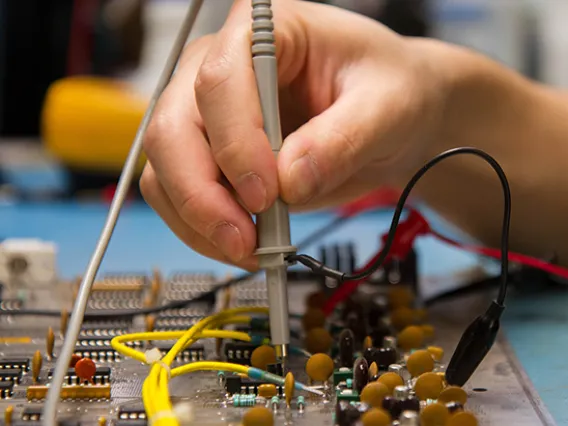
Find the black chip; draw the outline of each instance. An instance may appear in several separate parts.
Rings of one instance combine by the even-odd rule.
[[[22,370],[18,369],[1,369],[0,372],[0,381],[9,382],[19,383],[22,375]]]
[[[118,419],[120,420],[129,421],[128,425],[132,425],[131,420],[142,420],[146,421],[146,412],[142,404],[133,404],[131,405],[119,407],[118,414]]]
[[[147,420],[138,419],[136,420],[118,420],[114,422],[114,426],[147,426],[148,424]]]
[[[14,383],[12,382],[0,382],[0,399],[5,399],[12,396]]]
[[[107,366],[103,366],[101,367],[97,367],[95,375],[93,377],[93,382],[96,384],[108,384],[110,380],[111,374],[111,368]],[[81,380],[77,376],[74,368],[69,368],[65,377],[67,384],[73,385],[74,384],[80,384]],[[47,378],[50,379],[53,377],[54,371],[54,367],[48,370]]]
[[[252,353],[258,346],[254,344],[248,343],[229,343],[229,342],[225,344],[224,351],[227,361],[243,365],[250,365],[250,361]]]
[[[246,378],[242,378],[237,375],[228,375],[225,380],[225,388],[227,393],[231,395],[238,394],[258,394],[258,386],[269,383],[267,382],[254,380]],[[279,395],[283,395],[283,390],[281,386],[277,386],[277,388]]]
[[[22,420],[29,421],[36,421],[41,420],[41,416],[43,411],[43,407],[41,406],[28,406],[23,409],[22,414]]]
[[[30,359],[28,358],[4,358],[0,360],[0,370],[7,369],[19,369],[23,371],[29,371],[29,367]]]

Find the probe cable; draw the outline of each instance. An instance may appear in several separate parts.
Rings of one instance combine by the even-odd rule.
[[[435,157],[418,170],[405,187],[396,206],[390,228],[382,250],[372,263],[370,267],[364,268],[353,274],[347,274],[328,267],[321,262],[307,255],[295,255],[289,256],[289,261],[296,261],[306,266],[314,272],[337,280],[341,282],[365,279],[375,272],[384,262],[394,241],[397,228],[406,201],[411,191],[423,175],[434,166],[445,159],[458,155],[467,154],[479,157],[485,161],[493,168],[499,179],[503,190],[504,206],[501,239],[501,250],[500,257],[501,269],[499,291],[497,299],[493,301],[485,313],[477,317],[468,327],[463,334],[446,369],[446,379],[449,384],[462,386],[466,383],[490,350],[496,338],[500,324],[500,318],[505,308],[504,303],[506,298],[508,283],[508,245],[511,214],[511,197],[510,188],[506,175],[498,162],[489,154],[479,149],[471,147],[460,147],[443,152]]]
[[[438,155],[428,162],[420,169],[415,174],[407,184],[401,194],[396,206],[393,217],[383,248],[378,256],[376,256],[370,266],[365,267],[352,274],[348,274],[328,267],[321,262],[310,256],[302,254],[288,256],[288,260],[298,262],[307,267],[315,273],[335,279],[341,282],[361,280],[367,278],[380,268],[387,257],[395,239],[398,225],[405,206],[406,201],[414,187],[427,171],[443,160],[454,156],[467,154],[474,155],[483,159],[491,166],[498,176],[503,189],[504,201],[504,209],[501,238],[501,284],[497,304],[504,305],[507,289],[508,253],[508,245],[511,210],[511,202],[510,187],[504,171],[496,160],[487,153],[479,149],[470,147],[461,147],[446,151]]]
[[[131,184],[142,152],[144,137],[159,98],[171,79],[186,42],[193,27],[204,0],[192,0],[188,9],[175,41],[159,79],[147,110],[137,132],[121,174],[109,211],[106,221],[82,281],[64,342],[56,365],[43,412],[43,423],[47,426],[56,426],[57,407],[60,397],[60,390],[64,382],[68,367],[82,324],[92,286],[117,222],[118,217]]]

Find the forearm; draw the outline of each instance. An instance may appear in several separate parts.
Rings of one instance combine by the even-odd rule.
[[[440,54],[437,66],[442,64],[445,78],[450,88],[442,134],[429,151],[430,156],[457,146],[473,146],[484,150],[496,158],[503,167],[511,184],[512,200],[511,249],[536,256],[544,256],[556,252],[562,264],[568,265],[568,221],[568,98],[565,94],[529,81],[517,74],[485,58],[458,48]],[[488,245],[497,246],[501,228],[503,199],[501,187],[493,170],[478,158],[462,158],[456,157],[443,162],[429,172],[417,192],[425,201],[442,215]]]

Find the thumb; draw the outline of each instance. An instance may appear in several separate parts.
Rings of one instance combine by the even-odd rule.
[[[281,188],[281,195],[286,202],[293,205],[305,204],[332,191],[344,183],[367,164],[385,157],[388,149],[379,158],[375,155],[387,141],[393,125],[392,114],[387,111],[388,107],[379,97],[357,90],[340,96],[332,106],[321,114],[315,117],[286,138],[278,158],[279,177]]]

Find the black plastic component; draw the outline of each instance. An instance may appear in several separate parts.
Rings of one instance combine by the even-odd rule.
[[[390,413],[392,418],[399,418],[393,416],[393,410],[397,402],[398,402],[394,397],[390,396],[387,396],[383,399],[382,404],[382,408],[386,411]]]
[[[259,385],[268,384],[268,382],[259,381],[241,377],[236,375],[228,375],[225,380],[225,388],[226,392],[230,395],[239,394],[257,394]],[[281,386],[277,386],[278,391],[279,395],[283,395],[283,390]]]
[[[242,365],[250,365],[251,358],[252,352],[259,346],[251,343],[235,343],[227,342],[224,346],[224,351],[226,359],[229,362],[236,363]]]
[[[41,418],[43,411],[43,406],[37,405],[39,406],[26,406],[22,411],[22,420],[31,421],[37,421],[41,420]]]
[[[0,370],[0,381],[7,382],[11,382],[19,384],[23,372],[19,369],[4,369]]]
[[[354,348],[355,343],[354,338],[353,332],[349,329],[344,329],[339,336],[339,367],[352,368],[353,364]]]
[[[457,411],[461,411],[464,409],[463,405],[457,402],[451,402],[446,404],[446,407],[450,413],[453,413]]]
[[[355,272],[357,266],[355,265],[357,264],[355,251],[355,247],[353,243],[349,243],[347,246],[347,271],[350,275],[351,274]]]
[[[118,420],[122,420],[126,422],[130,425],[134,425],[133,421],[140,420],[146,421],[146,413],[143,404],[130,404],[132,405],[123,406],[119,407],[118,412]]]
[[[395,401],[391,408],[390,412],[392,417],[396,419],[405,411],[411,411],[420,412],[420,401],[416,398],[410,397],[402,400]]]
[[[446,370],[446,380],[451,385],[462,386],[466,383],[490,350],[494,343],[499,330],[500,322],[500,318],[504,310],[504,306],[492,302],[486,313],[475,319],[466,330],[462,336]]]
[[[361,392],[368,382],[369,378],[369,365],[365,358],[361,357],[357,358],[353,366],[353,385],[352,383],[353,388],[356,392],[361,393]]]
[[[96,372],[92,379],[95,384],[106,384],[110,383],[111,373],[111,367],[101,366],[103,367],[97,367]],[[65,377],[65,382],[70,385],[77,385],[86,382],[80,380],[76,373],[74,368],[69,368]],[[47,375],[48,379],[52,379],[54,372],[54,368],[50,368]]]
[[[148,421],[143,419],[138,419],[134,420],[118,420],[114,422],[114,426],[146,426],[148,425]]]
[[[240,394],[241,390],[241,388],[242,378],[239,376],[231,375],[226,377],[225,382],[225,388],[228,394],[232,395],[235,394]]]
[[[397,361],[397,354],[395,348],[375,348],[374,347],[365,349],[363,356],[367,361],[369,365],[375,362],[380,370],[388,370],[388,368],[391,364],[395,364]]]
[[[268,364],[267,367],[267,371],[270,373],[277,375],[281,377],[284,377],[284,371],[283,364],[281,363],[276,363],[274,364]]]
[[[367,335],[367,322],[363,314],[363,306],[359,306],[357,310],[350,312],[346,320],[346,326],[351,330],[353,330],[355,341],[357,347],[361,347],[363,341]]]
[[[4,369],[19,369],[23,371],[29,371],[30,358],[4,358],[0,360],[0,371]]]
[[[374,382],[377,381],[380,376],[380,374],[377,374],[375,375],[369,379],[370,382]]]
[[[336,404],[335,417],[335,421],[336,425],[341,426],[352,426],[360,419],[362,415],[368,408],[367,406],[363,404],[359,407],[353,405],[346,401],[340,401]]]
[[[12,382],[0,382],[0,399],[6,399],[12,396],[13,392],[14,383]]]
[[[373,344],[374,347],[382,347],[383,345],[384,338],[393,334],[391,332],[389,329],[386,325],[382,324],[380,324],[374,328],[369,332],[369,336],[371,337]]]

